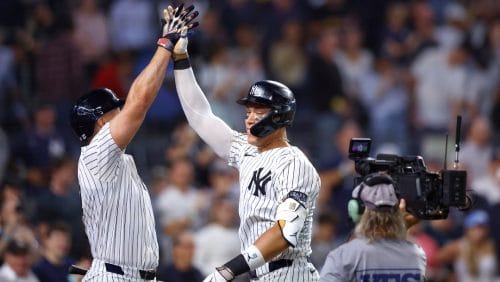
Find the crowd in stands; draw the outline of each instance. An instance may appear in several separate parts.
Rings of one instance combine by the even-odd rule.
[[[352,192],[355,167],[347,152],[352,137],[371,137],[373,157],[380,153],[423,156],[429,171],[443,170],[446,140],[449,169],[454,161],[456,116],[462,116],[460,167],[467,170],[467,187],[473,199],[470,210],[451,209],[448,219],[423,221],[409,231],[409,238],[421,244],[428,257],[428,281],[500,281],[500,82],[500,6],[497,0],[194,0],[176,1],[140,0],[1,0],[0,5],[0,207],[0,282],[22,276],[27,281],[67,281],[68,265],[90,266],[91,257],[82,221],[76,166],[80,148],[69,127],[68,116],[70,107],[77,97],[94,87],[109,87],[124,100],[132,81],[152,55],[160,28],[159,19],[162,9],[173,2],[194,3],[200,12],[200,27],[191,34],[189,50],[195,73],[215,112],[234,128],[243,129],[244,110],[234,102],[247,93],[249,86],[257,80],[271,79],[283,82],[294,91],[298,106],[294,124],[289,131],[290,143],[304,149],[320,173],[322,184],[316,209],[311,260],[320,269],[328,252],[346,240],[353,225],[348,216],[346,206]],[[159,276],[162,281],[199,281],[217,265],[239,253],[238,222],[238,174],[215,156],[186,123],[176,94],[171,65],[167,76],[141,130],[126,151],[134,156],[139,172],[151,190],[161,254]]]

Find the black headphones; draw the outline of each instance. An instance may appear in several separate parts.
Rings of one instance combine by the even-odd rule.
[[[354,188],[352,196],[347,205],[349,217],[353,220],[354,223],[358,223],[365,209],[365,206],[363,202],[360,198],[361,193],[365,186],[372,186],[380,184],[391,184],[395,187],[395,182],[387,173],[377,172],[366,175],[358,186]],[[396,192],[396,196],[399,198],[397,191]]]

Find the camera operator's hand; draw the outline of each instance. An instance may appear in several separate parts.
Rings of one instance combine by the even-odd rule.
[[[405,199],[401,199],[399,205],[399,207],[403,214],[403,216],[407,229],[409,229],[420,221],[420,219],[419,219],[410,213],[406,210],[406,203]]]

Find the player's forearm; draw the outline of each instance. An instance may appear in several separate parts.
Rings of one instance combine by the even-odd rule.
[[[209,103],[203,92],[196,81],[193,71],[191,67],[180,69],[176,69],[174,72],[176,87],[183,110],[190,125],[197,133],[214,151],[219,157],[226,158],[229,151],[232,134],[231,128],[222,120],[213,114]]]
[[[141,114],[144,115],[155,99],[163,81],[165,76],[166,69],[170,60],[171,54],[169,51],[164,48],[158,47],[153,57],[149,63],[134,81],[129,92],[127,99],[127,104],[130,106],[134,106],[137,110],[137,114]]]
[[[276,224],[265,232],[255,241],[254,245],[259,249],[263,256],[266,262],[268,261],[281,253],[289,247],[288,242],[284,239],[279,226],[277,222]]]
[[[265,264],[268,261],[275,257],[288,248],[289,244],[283,237],[278,222],[274,226],[269,229],[258,238],[254,244],[245,249],[242,253],[226,263],[222,266],[216,268],[219,275],[228,281],[232,281],[236,276],[258,268]]]

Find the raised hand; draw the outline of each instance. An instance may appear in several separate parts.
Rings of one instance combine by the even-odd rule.
[[[185,30],[185,37],[188,31],[198,26],[198,22],[192,22],[198,15],[198,11],[194,11],[194,4],[184,9],[184,5],[182,4],[175,9],[169,5],[163,12],[163,18],[161,19],[162,25],[161,33],[161,37],[158,41],[158,45],[163,47],[172,52],[175,45],[181,36],[181,32]]]

